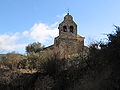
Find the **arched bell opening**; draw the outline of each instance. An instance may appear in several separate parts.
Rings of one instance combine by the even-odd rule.
[[[70,26],[70,32],[72,32],[73,34],[74,30],[73,32],[74,27],[72,26]]]
[[[67,27],[65,26],[63,26],[63,32],[67,32]]]

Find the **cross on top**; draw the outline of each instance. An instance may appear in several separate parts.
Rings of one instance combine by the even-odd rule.
[[[67,12],[69,15],[69,9],[68,7]]]

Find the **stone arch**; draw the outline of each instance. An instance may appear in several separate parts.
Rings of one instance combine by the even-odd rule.
[[[63,32],[67,32],[67,26],[63,26]]]
[[[71,25],[69,29],[71,30],[69,31],[73,33],[74,31],[73,32],[74,27],[72,26]]]

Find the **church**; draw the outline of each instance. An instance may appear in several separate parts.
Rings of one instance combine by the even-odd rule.
[[[77,25],[74,21],[72,16],[71,16],[68,12],[66,16],[65,14],[64,20],[60,23],[58,27],[59,31],[59,36],[57,36],[54,40],[54,44],[50,46],[45,48],[45,50],[44,48],[45,52],[51,51],[51,53],[57,54],[59,58],[68,58],[70,55],[77,54],[83,51],[86,47],[85,45],[84,47],[84,41],[85,37],[83,37],[77,34]]]

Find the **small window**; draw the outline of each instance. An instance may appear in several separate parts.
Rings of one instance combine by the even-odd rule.
[[[63,26],[63,31],[66,32],[67,32],[67,27],[65,26]]]
[[[73,28],[74,30],[73,26],[70,26],[70,32],[74,33],[73,32]]]

